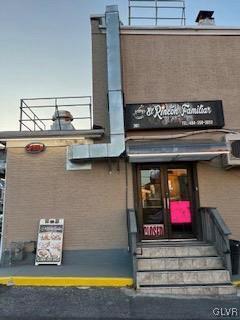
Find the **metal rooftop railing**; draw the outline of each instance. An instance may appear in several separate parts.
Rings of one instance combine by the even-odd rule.
[[[129,25],[139,25],[137,24],[146,25],[156,25],[154,26],[162,25],[166,25],[166,21],[171,21],[171,25],[175,24],[179,24],[183,26],[186,25],[185,4],[185,0],[128,0],[128,19]]]
[[[25,131],[27,130],[32,131],[55,130],[52,128],[53,120],[58,121],[58,130],[64,130],[64,126],[61,125],[60,117],[56,117],[62,114],[60,112],[67,111],[71,116],[71,123],[75,130],[89,130],[93,128],[92,105],[92,101],[91,96],[77,96],[73,97],[61,97],[39,98],[35,98],[21,99],[20,104],[20,118],[19,122],[20,126],[20,131]]]

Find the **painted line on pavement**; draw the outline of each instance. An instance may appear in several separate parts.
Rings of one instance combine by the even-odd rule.
[[[133,278],[120,278],[98,277],[41,277],[36,277],[26,276],[22,277],[14,276],[9,277],[0,277],[0,284],[10,286],[10,285],[19,286],[55,286],[68,287],[73,286],[77,287],[77,286],[100,287],[124,287],[133,285]]]

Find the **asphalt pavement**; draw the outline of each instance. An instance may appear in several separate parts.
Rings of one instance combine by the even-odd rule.
[[[136,294],[132,289],[106,288],[63,288],[23,287],[10,287],[0,286],[0,320],[46,320],[50,319],[63,320],[73,320],[77,319],[92,320],[100,319],[109,320],[117,319],[131,320],[135,319],[142,320],[147,319],[185,320],[232,319],[240,319],[240,295],[233,297],[218,298],[182,297],[173,298],[167,297],[143,296]]]

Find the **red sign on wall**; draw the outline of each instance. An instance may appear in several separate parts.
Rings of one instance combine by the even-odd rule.
[[[46,147],[45,146],[43,143],[31,143],[27,145],[26,144],[25,150],[29,153],[39,153],[44,151]]]

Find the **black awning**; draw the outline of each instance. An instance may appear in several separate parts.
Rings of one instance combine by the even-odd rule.
[[[144,141],[132,141],[128,142],[126,149],[127,155],[129,157],[129,161],[134,163],[147,162],[161,162],[184,161],[189,161],[210,160],[219,155],[229,153],[228,149],[225,142],[221,142],[212,140],[196,140],[192,139],[184,140],[178,140],[173,140]]]

